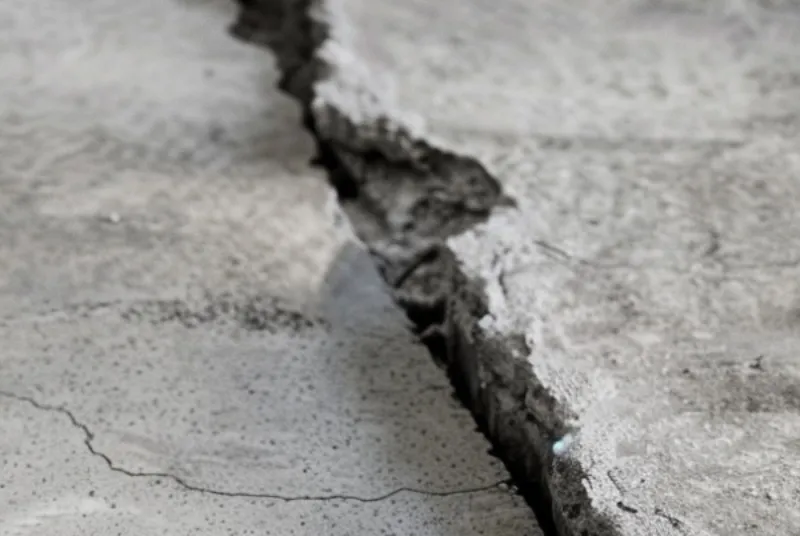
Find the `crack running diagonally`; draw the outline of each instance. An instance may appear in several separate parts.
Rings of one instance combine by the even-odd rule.
[[[81,431],[84,437],[84,444],[92,456],[102,459],[110,470],[130,477],[143,478],[159,478],[171,481],[187,491],[223,497],[259,499],[266,499],[285,502],[314,501],[352,501],[366,503],[380,502],[402,493],[409,493],[430,496],[441,497],[479,493],[493,490],[506,485],[512,485],[510,479],[504,479],[490,484],[447,491],[440,491],[428,490],[410,487],[400,487],[386,493],[372,497],[366,497],[344,494],[316,495],[283,495],[274,493],[242,492],[219,490],[191,484],[179,476],[168,473],[158,472],[136,472],[125,469],[114,464],[110,457],[93,446],[94,433],[68,409],[62,406],[56,406],[42,403],[33,398],[6,391],[0,389],[0,397],[6,398],[25,403],[39,410],[61,414],[69,420],[73,427]]]

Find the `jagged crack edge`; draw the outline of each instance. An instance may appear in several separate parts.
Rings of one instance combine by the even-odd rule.
[[[221,490],[192,484],[179,476],[162,472],[146,472],[132,471],[119,466],[106,454],[96,449],[93,444],[94,434],[85,423],[81,422],[72,411],[64,407],[42,403],[34,398],[6,391],[0,391],[0,397],[25,403],[41,411],[57,413],[67,418],[73,427],[82,432],[84,444],[90,454],[102,460],[111,471],[135,478],[162,479],[171,481],[187,491],[209,495],[232,498],[264,499],[285,502],[307,502],[348,501],[364,503],[373,503],[383,501],[400,494],[405,493],[437,497],[445,497],[480,493],[499,489],[510,484],[508,478],[485,485],[445,491],[429,490],[410,487],[400,487],[386,493],[372,497],[367,497],[345,494],[313,495],[287,495],[263,492],[241,492]]]
[[[454,259],[447,269],[451,289],[460,289],[459,296],[449,299],[447,309],[448,367],[453,383],[481,429],[499,450],[501,458],[512,471],[537,514],[544,531],[562,536],[616,536],[620,531],[615,524],[593,508],[582,483],[586,471],[572,460],[554,462],[551,449],[552,435],[566,426],[560,415],[568,411],[557,404],[541,415],[532,415],[524,406],[525,389],[534,388],[536,399],[552,406],[552,396],[529,369],[521,378],[510,378],[511,384],[498,376],[495,384],[471,393],[465,384],[473,380],[486,365],[481,358],[470,358],[453,351],[454,339],[472,336],[480,318],[487,313],[483,282],[466,278]],[[338,150],[360,155],[379,154],[391,165],[403,160],[412,164],[425,161],[433,154],[444,154],[452,160],[475,160],[436,148],[421,136],[415,137],[394,118],[385,116],[373,118],[364,125],[356,125],[332,106],[316,98],[315,89],[331,78],[337,66],[328,65],[319,52],[332,37],[323,6],[326,0],[238,0],[241,6],[240,17],[263,16],[257,12],[267,5],[282,4],[284,19],[291,19],[288,27],[284,25],[282,46],[275,47],[275,43],[251,38],[233,26],[232,33],[242,40],[270,48],[275,54],[282,78],[278,87],[298,100],[302,106],[305,125],[318,142],[320,153],[328,155],[328,162],[318,162],[330,171],[342,169]],[[512,350],[517,335],[494,339],[484,335],[474,342],[486,349],[487,345],[503,356]],[[495,411],[487,405],[487,400],[511,396],[514,407]],[[518,437],[522,424],[532,420],[536,427],[534,439]],[[453,309],[458,309],[468,314],[455,322]],[[561,483],[554,487],[552,479],[556,475]],[[466,351],[475,355],[475,347]],[[519,385],[523,386],[521,399]],[[498,428],[497,421],[505,423]]]

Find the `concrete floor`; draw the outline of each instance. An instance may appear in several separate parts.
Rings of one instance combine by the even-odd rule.
[[[800,107],[800,7],[796,2],[582,1],[481,0],[440,4],[417,0],[387,4],[368,0],[329,3],[342,11],[328,18],[335,26],[326,56],[334,73],[320,84],[320,93],[339,114],[372,133],[370,122],[382,116],[383,133],[412,132],[462,155],[476,156],[517,201],[517,208],[498,210],[488,222],[449,242],[463,273],[482,283],[490,312],[478,322],[477,339],[526,340],[527,351],[516,356],[558,401],[578,431],[577,442],[565,455],[573,472],[567,482],[553,469],[553,493],[573,532],[595,534],[597,519],[607,519],[623,535],[800,535],[800,331],[800,231]],[[542,411],[532,399],[530,411],[542,420]]]
[[[531,510],[505,485],[508,477],[466,411],[453,400],[448,381],[411,334],[361,246],[354,239],[323,176],[309,167],[313,144],[301,128],[298,107],[275,90],[276,76],[266,52],[234,42],[225,32],[235,7],[224,1],[14,0],[0,4],[0,365],[0,533],[4,536],[296,534],[539,535]]]
[[[0,5],[0,292],[0,534],[432,534],[539,534],[530,511],[505,485],[508,477],[426,353],[414,340],[319,173],[307,166],[313,151],[295,104],[277,93],[268,53],[233,42],[222,30],[235,9],[226,2],[37,0]],[[551,490],[572,531],[623,535],[795,535],[800,533],[800,412],[798,227],[800,11],[792,2],[528,1],[433,3],[317,0],[315,14],[334,23],[334,37],[323,50],[331,75],[315,88],[332,120],[323,135],[375,137],[358,143],[391,146],[415,136],[480,160],[518,204],[495,212],[487,223],[448,242],[462,273],[481,281],[489,312],[473,326],[475,341],[518,341],[516,358],[557,400],[577,432],[576,443],[553,462]],[[534,396],[514,403],[538,418],[549,417]],[[614,525],[614,532],[599,532],[598,519]]]

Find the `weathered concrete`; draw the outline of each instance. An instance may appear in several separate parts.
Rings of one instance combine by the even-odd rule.
[[[420,164],[433,145],[478,158],[517,201],[517,208],[497,210],[489,222],[448,241],[463,276],[477,284],[460,287],[460,296],[481,301],[487,314],[466,311],[458,297],[451,304],[451,318],[472,397],[499,441],[525,443],[547,464],[546,474],[561,530],[575,534],[792,535],[800,533],[800,374],[798,323],[800,237],[798,232],[800,120],[797,116],[800,6],[793,3],[733,2],[536,2],[520,0],[437,3],[435,2],[313,1],[312,17],[328,26],[328,37],[317,32],[317,64],[312,106],[320,136],[346,152],[380,151],[389,160]],[[577,429],[577,441],[562,458],[545,452],[569,428]]]
[[[323,176],[309,168],[312,140],[302,131],[298,106],[275,90],[276,75],[265,52],[236,43],[223,31],[235,8],[225,2],[148,2],[40,0],[0,4],[0,327],[0,535],[316,534],[540,534],[530,510],[505,484],[508,476],[467,413],[451,398],[449,383],[411,334],[364,251],[352,235]]]

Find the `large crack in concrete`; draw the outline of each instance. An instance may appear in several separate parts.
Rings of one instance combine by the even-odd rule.
[[[239,0],[241,12],[231,31],[237,38],[272,49],[282,74],[281,88],[302,103],[306,126],[318,141],[319,164],[324,167],[357,234],[367,244],[379,269],[436,360],[447,370],[461,399],[512,474],[516,484],[534,510],[545,534],[617,535],[614,524],[593,510],[582,484],[587,475],[577,462],[553,454],[554,443],[570,432],[570,416],[516,355],[529,352],[521,335],[493,341],[478,333],[477,324],[487,311],[483,282],[470,280],[459,269],[445,241],[486,219],[496,207],[513,204],[497,182],[475,158],[438,149],[389,118],[379,116],[359,125],[316,96],[316,89],[332,72],[319,52],[330,36],[323,2],[316,0]]]
[[[180,476],[164,472],[152,472],[132,471],[120,466],[108,455],[96,448],[93,443],[95,436],[87,424],[83,422],[70,410],[64,407],[43,403],[32,397],[21,395],[6,391],[0,391],[0,397],[29,405],[41,411],[56,413],[64,416],[83,437],[83,442],[89,454],[101,460],[113,472],[134,478],[142,478],[171,481],[186,491],[228,498],[260,499],[287,502],[309,502],[350,501],[362,503],[373,503],[383,501],[404,493],[409,493],[427,496],[444,497],[482,493],[510,486],[509,480],[503,480],[482,486],[468,487],[444,491],[428,490],[410,487],[400,487],[380,495],[369,497],[344,494],[309,495],[285,495],[266,492],[262,493],[231,491],[192,484]]]

